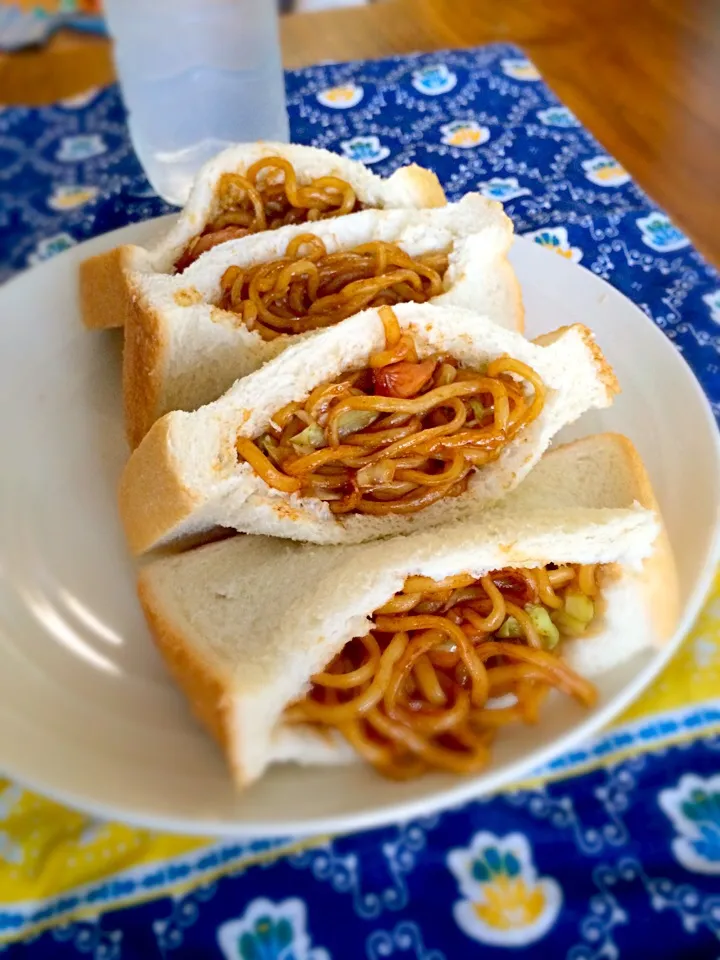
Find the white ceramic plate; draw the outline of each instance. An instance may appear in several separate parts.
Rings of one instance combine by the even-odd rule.
[[[549,703],[540,725],[499,738],[490,770],[471,780],[436,774],[408,784],[387,782],[361,766],[319,770],[279,767],[244,795],[235,794],[219,753],[191,719],[183,699],[173,688],[151,643],[134,594],[134,570],[123,543],[115,505],[116,484],[127,453],[122,430],[119,367],[121,334],[84,332],[79,321],[75,274],[80,259],[125,242],[146,243],[160,228],[158,221],[124,228],[69,251],[11,282],[0,291],[0,770],[46,794],[96,814],[168,830],[224,835],[293,834],[354,829],[422,813],[491,791],[527,773],[606,723],[652,680],[690,626],[706,593],[717,557],[720,460],[714,423],[699,385],[674,347],[637,308],[593,274],[529,242],[516,242],[512,256],[522,284],[531,337],[577,319],[593,328],[624,389],[611,410],[585,416],[572,435],[608,430],[623,431],[636,443],[648,466],[668,527],[679,566],[683,613],[676,638],[662,651],[646,652],[600,679],[600,704],[589,714],[559,696]]]

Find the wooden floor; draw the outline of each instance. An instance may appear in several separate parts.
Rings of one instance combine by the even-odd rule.
[[[281,26],[284,61],[290,68],[324,59],[343,60],[475,45],[499,39],[519,43],[528,52],[557,94],[658,203],[664,206],[708,256],[720,265],[720,0],[604,0],[599,4],[582,0],[389,0],[369,6],[287,16]],[[90,86],[109,82],[113,76],[108,42],[101,39],[64,35],[42,50],[0,57],[0,103],[44,104]]]

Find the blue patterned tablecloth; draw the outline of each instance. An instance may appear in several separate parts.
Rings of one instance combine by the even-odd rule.
[[[530,789],[517,790],[417,822],[309,845],[205,883],[152,897],[152,884],[144,881],[146,902],[97,914],[88,895],[84,917],[36,933],[16,911],[0,909],[0,936],[25,935],[0,947],[10,960],[42,958],[216,958],[220,960],[446,960],[505,957],[607,960],[644,957],[662,960],[720,958],[720,739],[712,731],[720,716],[717,698],[682,716],[702,736],[662,748],[654,733],[644,753],[620,760],[617,751],[603,767]],[[435,169],[452,199],[473,188],[504,202],[518,232],[597,272],[638,304],[683,352],[720,415],[720,276],[543,84],[534,66],[515,47],[493,46],[470,51],[313,67],[287,73],[288,101],[294,140],[324,146],[366,162],[383,175],[412,160]],[[102,231],[169,211],[152,192],[130,147],[119,92],[109,87],[39,110],[11,108],[0,111],[0,280]],[[20,792],[0,781],[0,865],[20,862],[9,819]],[[708,611],[713,636],[695,639],[693,670],[716,670],[718,609]],[[109,887],[94,903],[113,901]],[[77,900],[67,896],[66,917]]]

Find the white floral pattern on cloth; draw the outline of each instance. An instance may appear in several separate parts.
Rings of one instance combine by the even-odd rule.
[[[550,227],[524,234],[525,238],[529,239],[543,247],[575,263],[582,261],[583,254],[581,249],[570,244],[568,237],[568,230],[564,227]]]
[[[620,186],[630,181],[630,175],[614,158],[604,155],[582,161],[582,167],[588,180],[600,186]]]
[[[703,296],[703,301],[709,309],[711,318],[715,323],[720,324],[720,288]]]
[[[428,64],[413,72],[412,79],[412,86],[420,93],[430,96],[437,96],[448,93],[454,89],[457,83],[457,75],[449,69],[445,63]]]
[[[88,921],[82,921],[61,925],[51,930],[51,934],[56,952],[62,945],[67,944],[72,946],[80,956],[84,956],[93,960],[123,960],[123,932],[119,929],[108,929],[101,916]]]
[[[39,241],[35,249],[28,257],[28,265],[36,265],[43,262],[75,245],[76,243],[75,239],[67,233],[63,232]]]
[[[658,797],[658,804],[670,819],[678,835],[672,842],[673,852],[678,861],[689,871],[706,874],[720,875],[720,774],[708,779],[703,779],[693,774],[686,774],[674,788],[662,790]]]
[[[388,147],[382,144],[376,135],[355,137],[349,140],[342,141],[341,146],[344,155],[349,158],[370,165],[377,163],[385,159],[390,155],[390,151]]]
[[[654,212],[646,216],[637,219],[637,225],[641,231],[643,242],[652,249],[660,253],[674,252],[689,246],[690,240],[673,224],[668,216],[659,212]]]
[[[531,195],[531,190],[520,185],[517,177],[494,177],[487,181],[480,182],[476,185],[480,193],[489,199],[505,202],[523,196]]]
[[[554,106],[537,111],[536,116],[543,125],[570,128],[581,126],[575,116],[569,108],[562,106]]]
[[[63,162],[74,162],[98,156],[106,152],[107,146],[102,136],[97,134],[85,134],[74,136],[64,137],[56,154],[57,160]]]
[[[546,935],[557,919],[562,903],[562,890],[554,878],[537,876],[530,844],[525,836],[515,833],[502,838],[484,831],[474,835],[469,848],[452,850],[447,857],[448,866],[454,875],[464,899],[454,903],[453,912],[456,922],[467,936],[487,945],[520,947],[535,942]]]
[[[186,937],[201,917],[202,908],[216,897],[218,886],[216,882],[198,884],[186,894],[176,895],[170,899],[170,911],[152,921],[152,930],[161,954],[164,958],[169,951],[182,947]]]
[[[501,60],[501,68],[504,74],[512,79],[524,81],[537,81],[542,78],[537,68],[531,61],[526,58],[519,58],[515,57]]]
[[[376,930],[369,936],[366,949],[367,955],[367,960],[384,960],[389,957],[397,957],[403,960],[445,960],[445,955],[441,951],[427,948],[424,943],[421,929],[419,925],[412,922],[402,921],[392,931]]]
[[[297,870],[308,870],[316,880],[329,883],[333,891],[351,894],[354,912],[364,919],[373,919],[385,910],[400,910],[408,905],[409,897],[406,877],[413,871],[427,844],[428,834],[438,826],[441,817],[435,815],[398,826],[392,830],[392,835],[387,837],[382,846],[383,869],[368,877],[363,875],[362,864],[354,853],[341,852],[336,841],[329,841],[289,857],[289,864]]]
[[[330,955],[324,948],[313,947],[306,929],[306,904],[296,897],[276,904],[263,897],[252,902],[241,917],[226,922],[217,929],[217,941],[225,960],[330,960]]]
[[[720,935],[720,903],[717,896],[684,882],[677,883],[665,876],[656,876],[634,857],[621,857],[616,862],[598,865],[592,872],[592,880],[597,892],[591,899],[588,911],[579,925],[583,942],[573,947],[567,954],[567,960],[619,960],[623,957],[644,957],[650,942],[653,957],[661,956],[673,960],[686,957],[716,958]],[[642,927],[632,939],[632,948],[625,952],[619,943],[621,936],[627,944],[628,930],[638,926],[640,902],[645,906]]]

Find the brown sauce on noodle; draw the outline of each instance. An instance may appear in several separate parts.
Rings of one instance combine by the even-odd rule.
[[[285,334],[294,335],[334,324],[367,308],[406,302],[424,303],[443,292],[443,276],[449,263],[445,252],[431,253],[412,258],[395,244],[373,240],[351,250],[328,254],[323,240],[312,234],[301,234],[289,243],[284,257],[244,269],[236,266],[229,267],[222,276],[220,307],[236,314],[248,329],[257,331],[266,341]]]
[[[322,672],[314,676],[308,696],[286,709],[285,719],[291,723],[307,723],[338,730],[364,759],[389,778],[404,779],[435,769],[461,774],[477,773],[489,763],[491,744],[502,726],[537,723],[540,706],[551,689],[557,689],[589,708],[596,700],[595,688],[565,664],[557,652],[567,634],[561,618],[571,595],[589,609],[581,630],[593,621],[598,594],[598,567],[577,565],[549,566],[536,569],[510,569],[492,572],[478,579],[460,574],[438,583],[424,577],[408,577],[402,590],[374,613],[370,633],[350,641]],[[561,624],[551,643],[538,626],[540,609]],[[492,707],[488,701],[511,693],[513,703]]]
[[[220,243],[290,224],[316,221],[355,212],[363,208],[350,184],[338,177],[328,176],[315,179],[301,186],[291,163],[283,158],[274,156],[258,160],[248,168],[244,175],[228,172],[221,175],[217,190],[217,212],[200,235],[192,239],[175,264],[175,272],[182,272],[202,254]]]
[[[414,513],[448,496],[458,496],[466,490],[471,472],[497,458],[509,442],[541,413],[546,390],[540,377],[529,366],[506,356],[491,361],[485,370],[466,370],[450,357],[432,357],[419,361],[412,336],[402,331],[390,306],[380,310],[386,334],[385,349],[369,358],[369,367],[347,373],[334,382],[318,385],[304,402],[290,403],[273,416],[268,432],[254,440],[239,436],[236,443],[237,452],[271,488],[327,501],[334,515],[354,513],[377,515]]]

